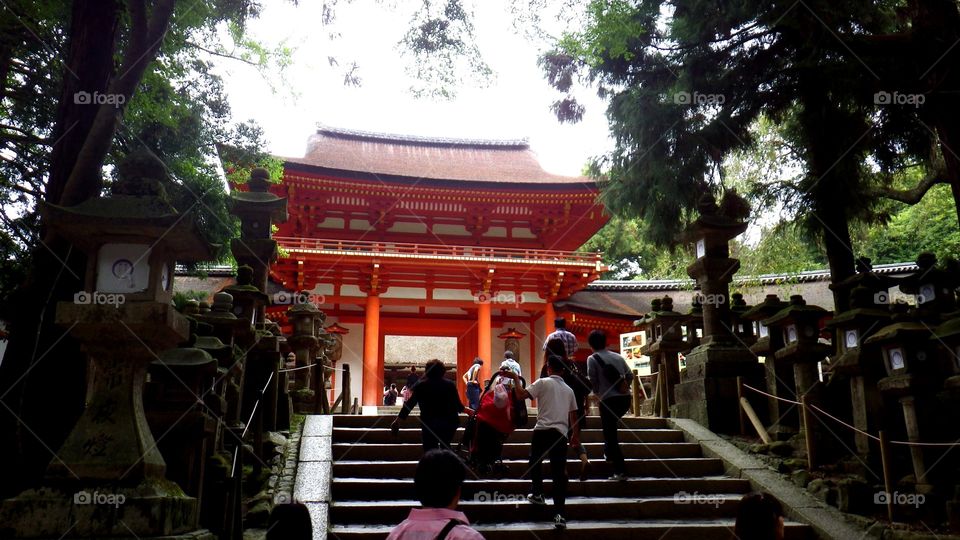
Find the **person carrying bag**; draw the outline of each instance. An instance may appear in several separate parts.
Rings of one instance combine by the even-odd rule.
[[[593,330],[588,337],[588,341],[594,353],[588,358],[588,375],[593,391],[598,396],[604,443],[604,455],[615,471],[610,480],[622,481],[627,478],[626,464],[619,444],[618,433],[619,420],[629,408],[631,399],[630,388],[633,375],[622,356],[607,349],[607,335],[601,330]]]

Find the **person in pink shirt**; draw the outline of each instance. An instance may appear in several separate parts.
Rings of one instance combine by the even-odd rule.
[[[483,536],[469,526],[469,521],[463,513],[456,510],[459,502],[466,471],[464,463],[454,453],[446,449],[436,449],[426,452],[419,462],[414,477],[415,490],[422,507],[411,509],[407,518],[392,530],[386,540],[482,540]]]

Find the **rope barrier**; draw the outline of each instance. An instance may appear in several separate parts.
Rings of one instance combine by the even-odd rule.
[[[802,405],[800,402],[787,399],[776,396],[760,390],[746,384],[743,384],[743,387],[754,391],[761,394],[778,400],[796,405]]]
[[[301,366],[299,367],[282,369],[278,370],[279,373],[283,373],[301,370],[306,369],[310,369],[319,364],[315,363],[308,366]]]
[[[824,411],[818,407],[814,405],[809,405],[809,407],[830,418],[844,426],[856,432],[869,438],[879,442],[880,438],[869,433],[859,429]]]
[[[880,441],[879,437],[857,428],[830,414],[814,405],[808,405],[808,408],[816,411],[830,418],[840,424],[850,429],[875,441]],[[960,441],[952,443],[926,442],[894,441],[887,441],[891,444],[895,444],[905,446],[920,446],[943,447],[956,447],[960,446]],[[743,387],[774,399],[803,407],[802,403],[776,396],[747,385],[743,383]]]
[[[279,373],[283,373],[305,369],[310,369],[321,364],[315,363],[308,366],[301,366],[299,367],[282,369],[278,370]],[[322,366],[328,371],[335,371],[344,372],[345,370],[341,368],[337,368],[330,366]]]

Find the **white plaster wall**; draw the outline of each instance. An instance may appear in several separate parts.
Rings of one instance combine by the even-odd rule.
[[[343,348],[341,360],[338,364],[338,368],[345,364],[350,365],[351,381],[351,399],[358,398],[362,399],[362,382],[363,372],[362,365],[363,343],[363,325],[358,323],[339,323],[344,327],[348,329],[349,333],[343,336]],[[339,377],[336,386],[335,396],[340,395],[341,381]]]

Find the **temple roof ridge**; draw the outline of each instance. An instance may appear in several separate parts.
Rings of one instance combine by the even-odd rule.
[[[328,135],[395,143],[422,144],[445,146],[463,146],[498,147],[522,149],[529,149],[529,137],[524,137],[517,139],[499,139],[419,135],[372,131],[332,126],[320,124],[316,133]]]
[[[695,283],[693,279],[672,279],[650,280],[637,279],[639,280],[597,280],[588,285],[586,290],[605,291],[617,290],[630,291],[661,290],[665,291],[672,290],[692,289]],[[826,281],[830,279],[830,269],[818,269],[791,273],[782,273],[764,274],[753,276],[734,276],[734,282],[740,284],[750,284],[755,282],[761,285],[773,285],[786,281],[806,282],[815,281]],[[873,271],[880,274],[901,274],[916,271],[918,267],[915,263],[907,262],[895,263],[877,264],[873,266]]]

